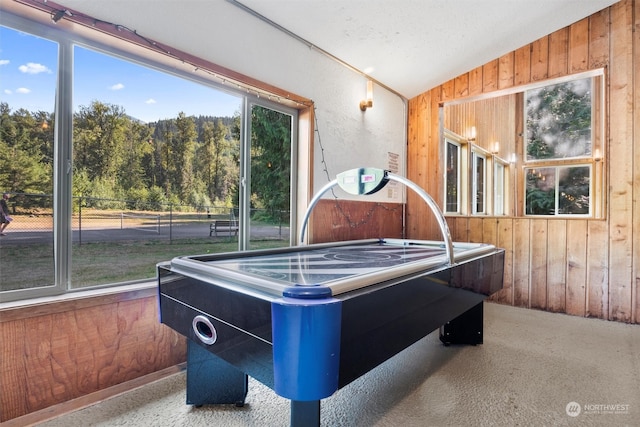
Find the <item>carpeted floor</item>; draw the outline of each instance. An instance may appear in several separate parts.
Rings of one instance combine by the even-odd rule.
[[[322,426],[395,426],[409,427],[442,426],[640,426],[640,325],[630,325],[491,304],[485,304],[484,344],[479,346],[442,346],[437,331],[323,401],[321,409]],[[152,427],[199,426],[287,426],[289,422],[289,402],[251,378],[246,404],[242,409],[231,405],[192,407],[185,404],[185,376],[184,372],[39,425],[43,427],[130,426]]]

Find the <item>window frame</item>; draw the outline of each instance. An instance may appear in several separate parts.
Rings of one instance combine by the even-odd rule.
[[[273,99],[281,102],[272,101],[270,96],[264,96],[265,92],[251,91],[246,88],[256,82],[249,81],[246,86],[229,85],[225,78],[210,72],[195,73],[191,66],[177,58],[165,57],[159,52],[150,51],[127,40],[120,40],[111,35],[92,30],[81,29],[77,32],[65,30],[3,10],[2,25],[8,28],[46,39],[58,43],[58,72],[54,114],[55,120],[53,196],[54,215],[53,222],[54,244],[54,284],[0,292],[1,302],[7,302],[74,293],[95,289],[122,287],[140,281],[148,282],[149,278],[143,278],[122,283],[103,284],[90,287],[71,287],[71,260],[73,243],[72,234],[72,184],[71,167],[73,148],[73,73],[67,70],[73,70],[73,51],[75,46],[79,46],[180,78],[186,79],[239,97],[242,101],[241,120],[250,123],[250,115],[246,117],[247,106],[251,104],[263,106],[292,116],[292,155],[290,205],[292,229],[297,217],[298,178],[297,171],[299,141],[298,126],[301,114],[300,104],[273,92]],[[251,143],[243,141],[251,137],[246,124],[241,133],[241,145]],[[239,249],[246,247],[247,243],[239,238]],[[290,245],[295,243],[295,232],[290,235]],[[87,31],[93,31],[88,38],[83,34]],[[250,179],[250,173],[243,178]]]
[[[471,184],[470,188],[471,210],[471,215],[487,215],[487,204],[488,199],[487,194],[487,171],[489,162],[487,154],[483,150],[475,146],[471,146],[471,170],[470,174]],[[482,170],[480,174],[478,168],[479,170],[480,161],[482,164]],[[480,201],[482,205],[482,210],[477,209]],[[479,182],[481,177],[481,184]]]
[[[443,213],[447,216],[505,216],[512,199],[508,196],[507,189],[510,183],[509,177],[513,170],[513,164],[499,157],[496,153],[492,153],[482,147],[447,129],[443,129],[443,171],[444,193],[442,205]],[[447,163],[449,159],[449,145],[458,147],[457,195],[458,199],[457,211],[449,210],[447,201],[448,181]],[[482,199],[483,211],[477,211],[477,192],[476,159],[483,159]],[[494,185],[494,168],[499,163],[503,168],[503,185],[501,196],[496,195]],[[500,213],[495,213],[494,200],[499,197],[503,200],[503,207]]]
[[[509,167],[507,162],[497,157],[494,157],[493,166],[493,183],[492,187],[493,201],[493,209],[492,211],[495,216],[504,216],[508,210],[508,199],[506,190],[508,187],[508,177],[507,173]]]
[[[607,147],[605,114],[607,93],[607,68],[598,68],[589,70],[525,84],[472,96],[459,98],[440,103],[439,119],[440,141],[444,141],[448,135],[456,135],[463,145],[480,144],[485,151],[491,151],[492,165],[499,162],[506,166],[504,202],[504,215],[516,218],[527,218],[533,216],[526,213],[526,181],[525,168],[532,166],[539,167],[549,164],[547,159],[526,161],[525,134],[526,116],[524,95],[526,91],[579,79],[591,78],[593,91],[591,98],[592,107],[591,156],[573,158],[569,160],[557,159],[555,165],[567,165],[587,163],[591,165],[591,202],[589,219],[605,219],[607,208]],[[488,112],[500,97],[516,96],[511,109],[501,116],[485,116],[474,103],[484,102]],[[497,144],[490,139],[494,137],[495,120],[513,126],[512,132]],[[491,212],[487,215],[499,215],[494,209],[493,200],[488,202]],[[440,163],[446,174],[445,155],[440,154]],[[469,215],[469,210],[458,213],[446,212],[442,210],[447,215]],[[575,214],[551,216],[553,217],[574,218]],[[483,123],[478,132],[474,132],[478,123]],[[441,154],[446,150],[446,145],[441,145]],[[494,197],[493,190],[486,195]],[[494,154],[494,147],[500,147]],[[443,208],[446,200],[442,201]]]
[[[464,158],[463,153],[465,144],[463,144],[461,137],[449,133],[445,133],[444,140],[444,144],[445,148],[444,153],[445,158],[444,177],[444,208],[443,210],[444,214],[448,214],[459,215],[464,213],[465,187],[462,183]],[[449,180],[448,171],[448,166],[450,150],[449,146],[453,146],[457,148],[456,158],[455,187],[457,189],[456,196],[456,210],[449,210],[448,195]]]
[[[523,106],[522,110],[523,122],[522,155],[522,216],[527,217],[572,218],[598,218],[602,217],[604,201],[603,189],[602,149],[604,142],[604,108],[605,90],[604,85],[605,77],[603,71],[596,70],[588,72],[571,75],[561,78],[548,80],[541,84],[523,89]],[[527,113],[527,91],[587,78],[591,78],[591,119],[590,126],[591,142],[591,154],[563,158],[533,159],[528,159],[527,148],[528,140]],[[559,183],[557,177],[561,168],[589,166],[589,208],[587,214],[578,214],[558,213],[560,207],[558,189]],[[547,169],[554,168],[556,180],[555,186],[556,190],[553,214],[529,214],[527,178],[529,171],[535,169]]]

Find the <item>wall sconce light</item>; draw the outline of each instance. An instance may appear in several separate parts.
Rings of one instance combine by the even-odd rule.
[[[494,156],[495,155],[499,154],[500,148],[500,143],[497,141],[495,141],[491,146],[491,152]]]
[[[512,153],[510,157],[509,161],[511,164],[515,164],[517,161],[517,157],[515,153]]]
[[[361,112],[362,111],[366,111],[367,108],[371,108],[373,105],[373,82],[370,80],[367,81],[367,86],[366,99],[361,101],[359,105],[360,105]]]
[[[477,127],[473,126],[471,128],[471,134],[468,139],[469,142],[475,141],[476,139],[476,128]]]

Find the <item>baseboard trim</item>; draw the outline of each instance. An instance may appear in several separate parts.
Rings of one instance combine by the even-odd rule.
[[[27,427],[53,419],[61,415],[73,412],[128,392],[164,378],[180,373],[186,369],[186,362],[184,362],[146,375],[102,390],[85,395],[69,401],[58,404],[0,423],[0,427]]]

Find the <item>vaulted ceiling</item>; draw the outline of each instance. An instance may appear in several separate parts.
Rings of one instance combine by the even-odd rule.
[[[367,75],[406,98],[411,98],[448,80],[614,4],[617,0],[207,0],[104,0],[100,1],[60,0],[61,4],[91,16],[125,25],[150,38],[198,55],[206,55],[206,51],[197,51],[204,37],[226,35],[243,47],[242,52],[229,51],[225,58],[204,58],[251,76],[251,57],[272,59],[268,61],[261,60],[260,67],[282,67],[287,60],[283,47],[265,43],[253,29],[270,25],[288,37],[326,53]]]

